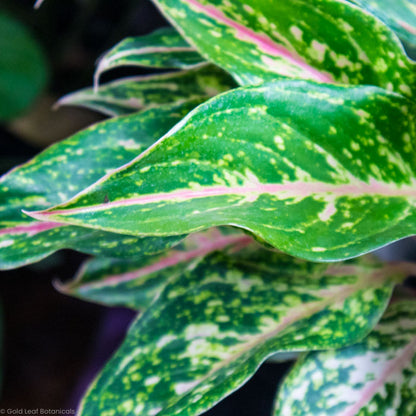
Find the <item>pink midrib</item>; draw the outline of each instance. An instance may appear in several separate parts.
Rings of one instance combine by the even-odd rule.
[[[220,368],[222,368],[232,361],[236,362],[244,353],[256,347],[261,342],[263,343],[271,339],[276,336],[294,323],[310,317],[327,307],[341,302],[360,290],[365,290],[365,283],[363,280],[359,286],[354,285],[338,287],[335,291],[327,291],[323,292],[323,296],[327,298],[320,301],[315,301],[303,304],[302,308],[297,308],[288,313],[276,327],[270,331],[254,337],[253,341],[249,342],[240,350],[218,364],[214,365],[212,369],[198,381],[199,385],[212,376]],[[373,281],[376,276],[372,273],[368,276],[369,281]],[[385,275],[377,273],[377,278],[385,278]],[[383,282],[378,282],[380,286]]]
[[[257,45],[259,49],[268,54],[274,56],[278,56],[284,58],[294,65],[300,68],[310,74],[311,78],[317,81],[329,83],[333,83],[334,81],[333,77],[328,74],[323,73],[308,64],[298,56],[296,56],[287,49],[275,42],[265,34],[260,34],[233,20],[225,16],[224,13],[213,6],[206,6],[195,0],[186,0],[184,1],[210,17],[236,30],[236,37],[243,41],[248,41]]]
[[[26,225],[22,225],[14,227],[0,229],[0,235],[28,234],[29,236],[55,228],[59,227],[68,226],[65,224],[54,222],[42,222],[40,223],[33,223]]]
[[[110,276],[101,282],[93,282],[88,284],[82,285],[82,288],[90,287],[97,288],[113,284],[116,284],[136,279],[141,277],[176,265],[180,263],[186,262],[214,251],[219,250],[227,246],[237,244],[242,248],[242,246],[250,243],[253,241],[251,237],[244,235],[232,235],[228,236],[224,236],[214,241],[205,242],[202,246],[190,251],[186,252],[175,251],[170,255],[164,258],[160,259],[155,263],[134,271]]]
[[[318,194],[331,194],[341,196],[375,195],[393,197],[411,197],[416,198],[416,188],[408,186],[401,188],[392,188],[384,184],[373,181],[369,183],[359,182],[352,184],[335,185],[322,183],[315,183],[297,182],[286,184],[255,184],[247,186],[230,187],[224,186],[215,186],[209,187],[199,190],[181,190],[170,192],[145,195],[135,198],[104,203],[99,205],[68,209],[64,209],[31,213],[28,214],[36,218],[46,217],[50,215],[69,215],[75,213],[84,213],[109,209],[115,207],[121,207],[154,203],[177,200],[186,200],[227,195],[234,195],[246,197],[250,200],[254,200],[260,195],[264,194],[277,195],[284,192],[287,198],[294,197],[307,197]]]
[[[385,383],[393,373],[404,369],[416,352],[416,336],[402,351],[384,370],[378,379],[372,382],[363,392],[360,399],[340,415],[341,416],[356,416],[360,409],[368,403],[377,392]]]

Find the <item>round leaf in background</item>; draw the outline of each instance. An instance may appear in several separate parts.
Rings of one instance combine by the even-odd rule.
[[[40,47],[29,31],[18,21],[6,14],[0,12],[0,121],[8,120],[19,115],[31,104],[45,86],[47,77],[47,66],[45,58]]]

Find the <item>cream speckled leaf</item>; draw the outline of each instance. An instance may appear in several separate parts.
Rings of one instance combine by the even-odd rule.
[[[356,256],[416,232],[416,166],[414,106],[404,97],[373,87],[339,87],[303,81],[283,81],[260,86],[236,89],[211,100],[195,109],[160,141],[130,163],[107,176],[66,203],[44,211],[30,214],[41,220],[56,221],[143,236],[166,236],[195,232],[217,225],[232,225],[247,229],[268,243],[290,254],[312,260],[335,260]],[[107,204],[102,203],[105,195],[110,199]]]
[[[275,412],[275,416],[395,416],[414,416],[416,411],[416,303],[413,299],[393,302],[380,322],[367,338],[355,345],[335,351],[311,353],[301,359],[287,377],[280,390]]]
[[[279,253],[260,248],[255,244],[228,256],[221,253],[214,253],[189,265],[183,273],[172,277],[161,295],[130,328],[126,340],[91,387],[80,406],[79,415],[94,416],[104,413],[108,416],[138,415],[143,416],[195,416],[206,410],[240,386],[252,376],[261,363],[275,352],[332,348],[348,345],[362,339],[377,323],[387,304],[394,281],[405,276],[399,268],[372,264],[364,259],[329,265],[305,262]]]
[[[377,16],[393,29],[394,29],[399,36],[404,40],[413,45],[416,45],[416,2],[413,0],[349,0],[368,10]]]
[[[140,66],[158,68],[179,68],[186,69],[196,65],[201,64],[204,60],[194,47],[190,46],[177,31],[170,27],[166,27],[158,30],[148,35],[125,39],[116,45],[101,58],[97,67],[95,75],[96,84],[98,84],[99,77],[104,72],[122,66]]]
[[[251,237],[224,227],[211,229],[205,232],[190,235],[173,249],[159,255],[154,255],[137,259],[120,259],[98,258],[86,261],[72,282],[64,284],[57,283],[56,287],[63,293],[111,306],[122,306],[137,310],[142,310],[148,307],[153,300],[163,289],[173,275],[177,276],[185,272],[191,263],[215,251],[231,249],[235,250],[252,242]]]
[[[121,79],[99,86],[97,90],[88,88],[72,93],[59,100],[58,105],[73,105],[85,107],[112,116],[122,115],[148,108],[154,108],[166,104],[174,103],[178,104],[185,102],[198,100],[202,103],[211,97],[235,87],[235,83],[229,75],[214,65],[205,64],[201,66],[188,70],[159,75],[141,76]]]
[[[153,238],[139,238],[77,227],[67,226],[53,222],[41,223],[23,214],[21,209],[40,209],[66,200],[111,170],[129,161],[151,144],[177,122],[199,102],[190,104],[169,106],[99,123],[78,133],[66,140],[52,146],[28,162],[14,169],[0,179],[0,269],[13,268],[39,260],[62,248],[71,248],[93,254],[115,257],[125,257],[133,254],[157,252],[180,240],[176,237],[167,239]]]
[[[411,96],[416,84],[414,63],[408,59],[398,39],[392,31],[380,21],[362,9],[343,0],[308,0],[286,1],[262,0],[229,1],[217,0],[152,0],[191,44],[195,45],[202,55],[229,72],[243,85],[273,80],[280,76],[299,78],[331,83],[364,84],[375,85]]]

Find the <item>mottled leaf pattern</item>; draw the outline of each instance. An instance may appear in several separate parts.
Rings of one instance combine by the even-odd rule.
[[[30,215],[46,221],[59,221],[129,234],[165,236],[199,231],[208,227],[228,224],[248,229],[268,243],[288,253],[311,260],[333,260],[355,256],[414,233],[416,229],[415,140],[414,108],[408,100],[398,95],[373,87],[341,87],[297,81],[286,81],[231,91],[198,107],[154,146],[127,165],[101,180],[65,204]],[[106,194],[110,202],[102,204]]]
[[[402,39],[416,46],[416,4],[414,0],[349,0],[365,8],[377,16],[393,29],[395,30]]]
[[[98,258],[87,261],[82,267],[73,281],[66,284],[56,283],[56,287],[63,293],[111,306],[122,306],[137,310],[142,310],[148,307],[153,300],[163,289],[171,277],[186,273],[187,268],[198,259],[206,256],[215,251],[230,249],[235,250],[252,242],[251,237],[222,228],[222,229],[211,229],[206,232],[191,235],[173,249],[157,256],[155,255],[144,258],[126,260],[118,259]]]
[[[281,388],[275,411],[275,416],[308,416],[312,415],[327,416],[412,416],[416,414],[416,302],[412,300],[402,300],[392,304],[378,325],[368,337],[358,344],[342,349],[309,354],[299,361],[287,378]]]
[[[190,43],[196,46],[201,54],[232,74],[242,84],[250,84],[272,80],[279,76],[300,78],[330,83],[364,84],[375,85],[411,96],[415,83],[414,64],[407,57],[394,33],[377,19],[354,5],[342,0],[308,0],[286,1],[260,0],[231,1],[215,0],[153,0]]]
[[[190,46],[177,31],[170,27],[166,27],[158,30],[148,35],[125,39],[116,45],[101,58],[97,67],[95,75],[97,85],[100,75],[105,71],[122,66],[140,66],[158,68],[181,68],[185,69],[202,63],[204,60],[194,47]]]
[[[235,84],[231,77],[215,66],[205,64],[197,68],[166,74],[125,78],[102,85],[96,90],[89,88],[67,95],[58,102],[59,105],[73,105],[82,106],[112,116],[122,115],[144,109],[157,107],[161,105],[173,103],[179,104],[185,102],[198,100],[202,102],[215,95],[235,87]]]
[[[149,110],[145,112],[99,123],[46,150],[35,158],[0,178],[0,268],[11,268],[39,260],[57,250],[64,248],[72,248],[94,254],[127,257],[133,253],[150,253],[161,250],[179,240],[177,237],[165,239],[155,238],[141,239],[77,227],[68,227],[52,222],[40,223],[23,214],[21,209],[40,209],[66,200],[80,191],[113,169],[129,161],[151,144],[184,116],[196,103]]]
[[[94,89],[84,89],[63,98],[59,104],[78,105],[121,118],[98,124],[49,149],[0,179],[0,268],[9,268],[35,261],[63,247],[110,257],[88,260],[71,283],[56,285],[62,292],[111,306],[122,306],[145,312],[131,326],[124,343],[93,383],[80,405],[78,416],[195,416],[205,411],[246,382],[264,360],[273,357],[278,360],[307,350],[283,384],[275,409],[275,416],[414,416],[416,408],[416,302],[396,299],[381,319],[394,286],[416,270],[412,264],[381,264],[368,257],[330,264],[313,263],[287,256],[272,247],[306,259],[318,261],[349,259],[416,232],[416,128],[413,95],[416,85],[415,63],[409,59],[393,30],[410,43],[416,43],[416,7],[411,0],[286,0],[153,0],[182,36],[169,27],[140,38],[128,38],[111,49],[98,63]],[[172,73],[122,79],[99,87],[99,76],[105,71],[125,65],[180,69]],[[211,97],[234,88],[236,83],[255,86],[237,89],[199,105]],[[265,245],[260,245],[241,231],[245,230]]]
[[[136,415],[145,416],[194,416],[203,412],[244,383],[267,357],[278,351],[306,350],[339,347],[353,343],[365,336],[380,318],[390,296],[393,280],[403,278],[402,272],[393,267],[372,265],[363,260],[356,260],[343,264],[316,264],[294,259],[288,256],[252,246],[228,256],[221,253],[215,253],[188,266],[186,271],[172,277],[161,295],[131,327],[124,343],[91,387],[80,407],[80,416],[104,414],[108,416]]]

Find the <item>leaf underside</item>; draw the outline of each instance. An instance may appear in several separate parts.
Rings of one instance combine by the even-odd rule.
[[[415,66],[392,31],[362,8],[371,11],[410,43],[415,43],[414,6],[407,0],[398,1],[386,12],[383,1],[299,0],[294,2],[198,0],[152,0],[181,33],[167,27],[141,38],[128,38],[109,51],[98,64],[94,87],[65,96],[59,104],[83,106],[117,118],[98,124],[50,148],[0,179],[0,268],[10,268],[36,261],[64,247],[108,257],[87,261],[71,284],[57,284],[62,292],[107,305],[127,307],[144,312],[132,325],[124,342],[89,389],[80,406],[79,416],[194,416],[205,411],[246,382],[264,360],[276,353],[329,350],[304,354],[283,384],[275,409],[275,416],[388,415],[394,409],[401,416],[413,415],[416,378],[416,304],[406,301],[394,302],[374,330],[389,301],[394,284],[403,280],[406,273],[397,266],[381,265],[368,257],[328,265],[307,262],[276,251],[272,247],[308,260],[329,261],[349,259],[416,232],[416,190],[415,107],[409,99],[415,89]],[[177,72],[124,79],[98,86],[99,77],[105,71],[125,65],[183,69]],[[240,230],[250,233],[269,248],[260,245]],[[236,87],[236,82],[246,87],[223,93]]]
[[[97,67],[95,74],[96,83],[100,76],[103,72],[122,66],[139,66],[155,68],[177,68],[186,69],[201,64],[204,60],[194,47],[190,46],[177,31],[170,27],[166,27],[157,30],[148,35],[130,38],[125,39],[116,45],[101,58]]]
[[[153,108],[172,103],[178,104],[198,101],[202,103],[211,97],[235,87],[235,83],[231,77],[220,69],[212,65],[205,64],[196,68],[172,73],[126,78],[115,81],[99,86],[98,89],[88,88],[72,93],[62,98],[57,104],[62,105],[72,105],[85,107],[111,116],[123,115],[149,108]]]
[[[416,3],[412,0],[350,0],[353,2],[368,10],[382,20],[396,32],[402,39],[412,45],[416,45]]]

